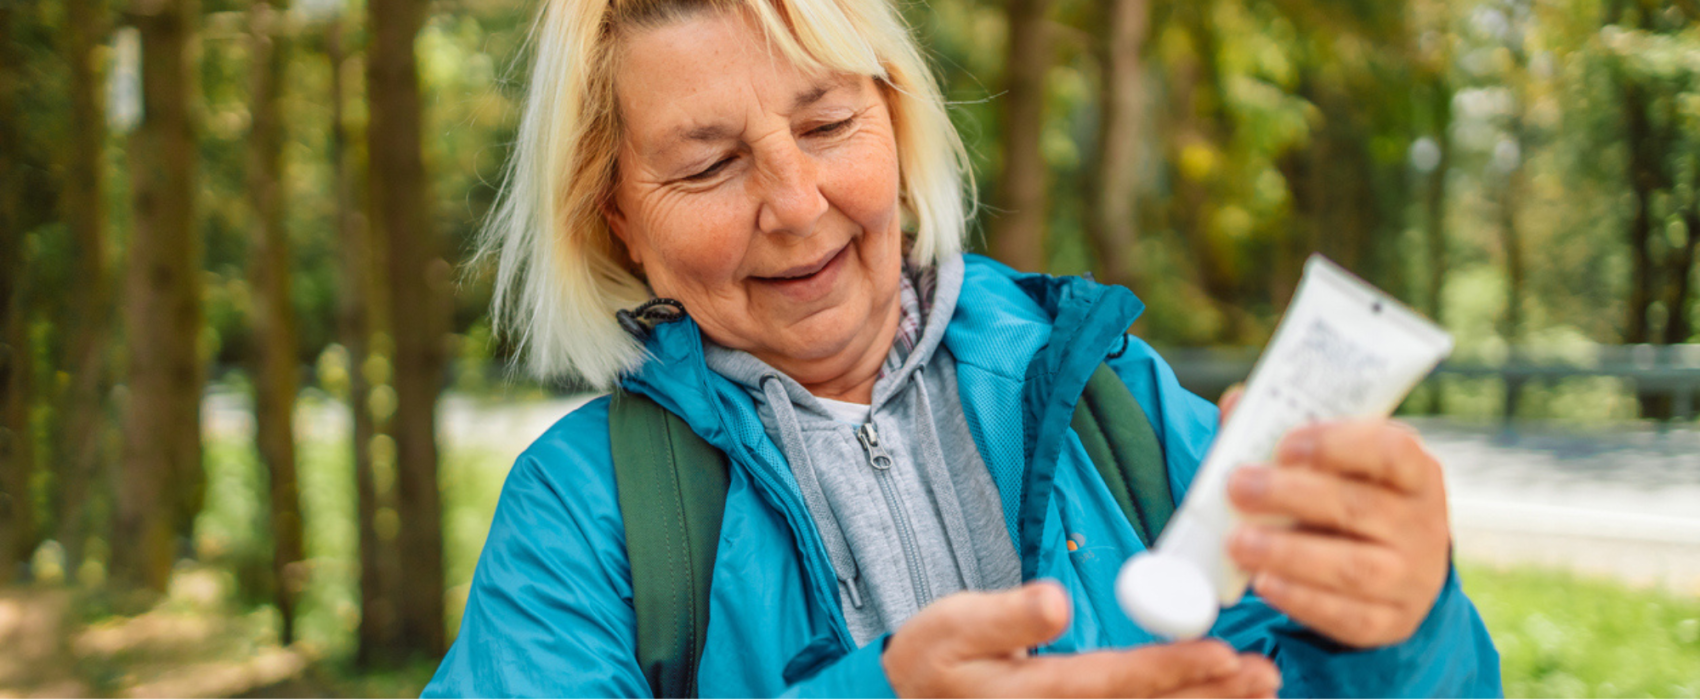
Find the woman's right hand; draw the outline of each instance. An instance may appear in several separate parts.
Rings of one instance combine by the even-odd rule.
[[[1053,582],[1034,582],[1020,588],[997,592],[966,592],[948,596],[923,609],[892,635],[881,659],[889,680],[900,697],[1273,697],[1280,684],[1279,672],[1270,660],[1257,654],[1239,654],[1220,640],[1148,645],[1131,649],[1067,655],[1028,655],[1027,650],[1055,639],[1068,627],[1072,609],[1066,593]]]

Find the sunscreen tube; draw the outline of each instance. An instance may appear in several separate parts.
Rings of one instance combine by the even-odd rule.
[[[1452,350],[1452,339],[1445,331],[1319,255],[1310,256],[1294,299],[1252,372],[1245,392],[1204,459],[1185,498],[1151,551],[1134,556],[1124,565],[1116,581],[1116,598],[1125,612],[1149,632],[1177,641],[1201,637],[1212,627],[1219,609],[1238,603],[1248,586],[1248,576],[1226,556],[1225,540],[1241,517],[1233,511],[1225,492],[1229,476],[1242,464],[1268,461],[1282,436],[1301,425],[1334,419],[1389,416],[1410,390]]]

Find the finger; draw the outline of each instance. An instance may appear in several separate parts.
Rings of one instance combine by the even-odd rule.
[[[1307,466],[1384,484],[1408,493],[1417,493],[1429,487],[1439,476],[1438,463],[1426,452],[1415,432],[1382,419],[1366,419],[1304,426],[1290,432],[1281,442],[1276,452],[1277,464],[1291,466]]]
[[[1152,697],[1231,676],[1241,671],[1243,660],[1228,645],[1218,640],[1207,639],[1173,644],[1154,644],[1127,650],[1038,657],[1022,662],[1009,690],[1030,697]]]
[[[1253,698],[1274,697],[1281,685],[1280,673],[1274,663],[1267,658],[1257,654],[1241,654],[1242,664],[1240,671],[1228,677],[1178,689],[1163,696],[1174,698]]]
[[[935,604],[938,608],[927,624],[917,631],[918,649],[933,646],[953,658],[1006,657],[1053,640],[1065,630],[1071,617],[1071,605],[1066,592],[1053,581],[1037,581],[1012,590],[989,593],[964,593],[943,598]]]
[[[1351,534],[1376,541],[1391,541],[1403,530],[1408,519],[1408,496],[1378,484],[1343,477],[1334,473],[1305,469],[1277,469],[1264,465],[1245,465],[1231,474],[1228,490],[1232,504],[1245,514],[1280,516],[1311,527]]]
[[[1406,562],[1397,551],[1385,546],[1334,536],[1281,528],[1241,525],[1229,539],[1228,550],[1230,555],[1242,568],[1339,593],[1356,599],[1394,603],[1405,598],[1412,584]]]
[[[1244,383],[1236,383],[1225,390],[1219,401],[1219,424],[1225,424],[1244,395]]]
[[[1397,607],[1383,603],[1360,600],[1332,591],[1268,574],[1259,574],[1254,581],[1253,590],[1268,603],[1294,620],[1343,644],[1363,648],[1392,644],[1408,638],[1415,629]]]

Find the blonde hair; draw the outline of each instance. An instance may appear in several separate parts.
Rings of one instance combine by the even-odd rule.
[[[613,80],[615,44],[628,29],[657,26],[704,12],[744,11],[788,60],[807,70],[827,70],[871,76],[888,88],[901,178],[900,198],[907,225],[914,227],[908,255],[912,265],[933,265],[960,252],[973,199],[966,152],[946,112],[944,100],[916,44],[889,0],[546,0],[533,31],[534,63],[516,147],[497,206],[485,229],[478,258],[497,261],[492,314],[495,332],[514,337],[530,373],[544,381],[577,381],[598,389],[609,389],[646,359],[642,345],[622,329],[613,314],[651,298],[645,283],[632,272],[603,217],[601,205],[613,187],[620,134]]]

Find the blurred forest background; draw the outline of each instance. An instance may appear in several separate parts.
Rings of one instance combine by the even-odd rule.
[[[17,584],[0,598],[0,692],[233,694],[290,681],[293,694],[413,693],[450,640],[509,455],[444,445],[444,397],[495,403],[560,396],[566,388],[531,386],[505,369],[509,348],[490,336],[488,271],[464,266],[511,149],[536,3],[507,0],[0,0],[0,582]],[[1700,237],[1700,6],[1697,0],[899,0],[942,80],[972,154],[984,208],[975,223],[975,247],[1019,268],[1126,283],[1150,305],[1135,330],[1162,348],[1256,347],[1266,340],[1309,252],[1323,252],[1443,323],[1459,337],[1459,358],[1489,365],[1539,357],[1583,361],[1620,344],[1689,344],[1700,321],[1692,283]],[[1586,421],[1686,418],[1686,399],[1605,377],[1510,389],[1493,377],[1430,382],[1404,410],[1480,418],[1504,414]]]

